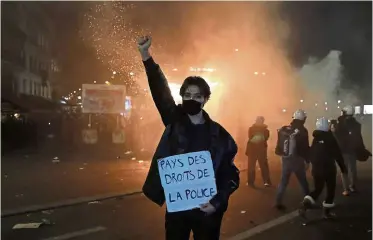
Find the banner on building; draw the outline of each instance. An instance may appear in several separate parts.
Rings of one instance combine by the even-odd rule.
[[[83,84],[82,89],[82,107],[83,105],[82,113],[100,113],[117,114],[125,112],[126,90],[125,86],[121,85],[116,85],[94,84]]]
[[[158,160],[158,164],[159,174],[164,191],[166,200],[167,210],[169,212],[175,212],[189,210],[196,208],[199,208],[200,204],[208,203],[217,192],[215,178],[210,152],[206,151],[202,151],[196,152],[171,156]]]
[[[96,129],[84,129],[83,131],[82,129],[82,134],[83,142],[86,144],[96,144],[98,141],[98,133]]]
[[[121,144],[125,142],[125,133],[123,129],[119,129],[115,130],[112,134],[112,139],[113,143],[117,144]]]

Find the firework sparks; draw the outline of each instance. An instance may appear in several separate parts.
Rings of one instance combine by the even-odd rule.
[[[145,29],[138,25],[136,25],[132,13],[137,6],[133,4],[119,1],[115,2],[94,2],[90,3],[93,4],[84,15],[84,20],[80,30],[80,36],[83,38],[84,42],[95,49],[97,58],[107,66],[109,71],[113,71],[128,75],[124,80],[130,85],[135,82],[134,77],[141,71],[143,67],[137,51],[136,42],[137,38],[146,34],[150,34],[149,30]]]

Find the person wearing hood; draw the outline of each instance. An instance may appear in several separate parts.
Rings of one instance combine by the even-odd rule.
[[[177,155],[203,151],[208,151],[211,158],[202,160],[211,162],[214,173],[217,192],[210,193],[213,198],[196,208],[184,211],[169,211],[166,206],[165,222],[166,240],[188,239],[192,230],[195,239],[219,239],[222,219],[224,214],[227,209],[230,196],[239,187],[239,171],[233,162],[237,152],[237,145],[229,133],[220,125],[211,119],[203,109],[211,94],[210,87],[203,78],[196,76],[186,77],[180,89],[180,95],[182,99],[182,105],[176,105],[172,95],[165,76],[159,66],[150,55],[149,48],[151,44],[151,38],[147,36],[139,39],[138,46],[146,72],[151,93],[164,125],[166,127],[152,159],[151,165],[142,189],[145,196],[161,207],[166,201],[165,191],[163,187],[158,166],[158,160]]]
[[[246,156],[248,156],[248,186],[254,187],[255,177],[256,163],[258,162],[260,167],[263,181],[265,186],[267,187],[271,186],[271,182],[270,178],[268,162],[267,157],[267,141],[270,135],[268,127],[264,122],[265,120],[263,116],[258,116],[255,123],[249,128],[248,133],[248,140],[246,150]]]
[[[313,133],[313,139],[310,150],[310,161],[312,165],[312,173],[315,189],[308,195],[304,197],[302,214],[304,214],[306,210],[312,208],[315,204],[318,198],[322,192],[325,184],[326,186],[326,197],[324,203],[323,201],[324,218],[330,218],[334,216],[331,210],[335,207],[334,199],[336,187],[336,181],[337,171],[335,161],[338,165],[342,173],[346,178],[347,169],[345,165],[341,151],[338,144],[329,127],[329,121],[323,117],[316,120],[316,129]]]
[[[357,170],[357,154],[365,148],[361,132],[361,124],[353,117],[354,111],[353,106],[345,106],[342,111],[342,115],[338,119],[338,123],[335,130],[335,135],[342,151],[343,157],[347,168],[349,173],[349,178],[342,178],[343,190],[343,195],[347,196],[351,193],[356,192]]]
[[[304,126],[307,117],[305,111],[300,108],[293,113],[293,121],[287,126],[285,126],[278,130],[278,138],[275,153],[282,157],[282,168],[281,179],[277,191],[275,207],[279,210],[284,210],[286,207],[282,203],[283,197],[290,179],[291,174],[294,173],[297,178],[303,192],[304,196],[309,195],[309,187],[306,176],[306,172],[309,166],[309,141],[308,130]]]

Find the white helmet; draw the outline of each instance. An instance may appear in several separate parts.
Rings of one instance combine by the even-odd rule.
[[[327,118],[323,117],[316,119],[316,130],[324,131],[325,132],[329,131],[329,122]]]
[[[299,109],[295,111],[293,115],[293,119],[295,119],[302,120],[302,121],[306,119],[307,116],[305,111],[301,109]]]
[[[342,110],[344,112],[345,112],[346,115],[353,115],[354,113],[354,108],[350,105],[345,106]]]

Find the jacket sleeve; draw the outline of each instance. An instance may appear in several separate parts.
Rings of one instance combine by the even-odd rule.
[[[347,169],[344,163],[343,155],[342,154],[339,146],[337,141],[334,136],[331,139],[331,148],[333,152],[333,155],[338,165],[339,166],[342,173],[347,173]]]
[[[145,67],[146,72],[151,93],[156,106],[159,112],[163,122],[165,126],[169,125],[174,120],[176,113],[177,109],[175,102],[173,98],[165,76],[159,66],[159,65],[154,62],[153,58],[151,58],[143,62]]]
[[[222,206],[228,204],[228,201],[231,194],[238,189],[240,181],[238,168],[234,165],[234,158],[237,153],[237,146],[233,139],[231,138],[228,143],[227,150],[222,162],[217,173],[217,194],[209,202],[218,210]]]
[[[298,147],[299,152],[298,154],[304,159],[306,163],[310,163],[309,155],[310,151],[309,139],[308,130],[306,129],[304,129],[302,134],[300,134],[300,138],[301,138],[299,142],[299,149]]]
[[[270,133],[268,129],[265,129],[264,133],[265,141],[269,141],[268,140],[270,136]]]
[[[358,147],[357,151],[365,149],[365,146],[364,141],[362,135],[361,125],[359,122],[356,127],[357,128],[356,130],[358,134],[357,145],[357,149]]]
[[[248,132],[248,139],[250,140],[253,136],[252,127],[249,127]]]

